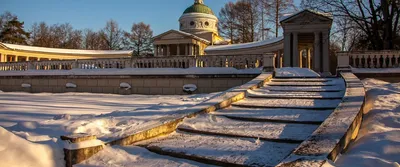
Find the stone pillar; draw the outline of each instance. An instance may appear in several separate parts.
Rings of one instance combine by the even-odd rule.
[[[298,39],[298,34],[299,33],[295,32],[293,34],[293,53],[292,57],[293,61],[293,67],[300,67],[299,61],[300,62],[299,58],[299,54]]]
[[[4,57],[5,55],[4,54],[0,54],[0,62],[4,62]]]
[[[264,54],[263,57],[263,67],[264,65],[263,70],[265,72],[270,72],[274,71],[274,57],[276,58],[274,54],[268,53],[269,54]]]
[[[193,45],[191,44],[189,44],[189,55],[192,56],[193,54]]]
[[[158,56],[157,45],[155,45],[153,46],[154,52],[154,56],[157,57]]]
[[[283,63],[283,67],[290,67],[291,65],[291,34],[289,33],[284,33],[284,50]]]
[[[314,52],[313,63],[313,67],[312,69],[317,72],[321,72],[321,67],[320,63],[321,57],[320,53],[321,51],[320,32],[314,32],[315,37],[314,38]]]
[[[302,55],[303,51],[302,49],[299,49],[298,54],[299,52],[298,60],[299,58],[299,67],[302,68],[304,63],[303,60],[303,53]]]
[[[311,50],[309,47],[307,50],[307,68],[311,69],[312,68],[311,61]]]
[[[180,55],[180,44],[177,44],[177,55]]]
[[[188,44],[185,44],[185,56],[189,55],[188,50]]]
[[[170,45],[167,45],[167,56],[170,56]]]
[[[322,58],[323,62],[322,67],[323,67],[322,72],[330,72],[330,65],[329,61],[330,63],[329,56],[329,31],[325,31],[324,33],[323,31],[322,41],[323,39],[322,44],[323,53]]]
[[[276,57],[277,61],[276,62],[278,63],[274,66],[277,68],[281,68],[282,66],[282,61],[281,63],[282,58],[280,57],[282,56],[281,53],[282,55],[281,50],[278,50],[277,52],[277,56]]]

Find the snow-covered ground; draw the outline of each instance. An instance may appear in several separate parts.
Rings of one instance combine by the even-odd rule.
[[[365,79],[363,82],[367,90],[367,100],[364,113],[364,119],[358,136],[356,140],[349,148],[346,154],[341,155],[335,162],[334,166],[349,167],[399,167],[400,161],[400,83],[388,83],[383,81],[372,79]]]
[[[106,94],[72,93],[57,94],[43,93],[38,94],[20,93],[10,93],[0,92],[0,154],[3,155],[10,152],[9,156],[0,156],[0,162],[0,166],[19,166],[20,159],[16,158],[20,154],[24,157],[28,157],[23,165],[30,166],[59,166],[63,163],[62,150],[64,143],[59,140],[59,136],[68,134],[79,133],[84,133],[96,135],[101,141],[109,141],[115,138],[125,135],[145,126],[156,122],[158,118],[172,115],[178,112],[185,112],[185,109],[209,99],[217,94],[208,94],[177,96],[171,96],[117,95]],[[34,152],[37,148],[41,152]]]

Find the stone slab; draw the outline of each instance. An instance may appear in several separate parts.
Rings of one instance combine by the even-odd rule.
[[[344,91],[340,92],[296,92],[276,91],[271,91],[264,89],[259,89],[255,90],[251,90],[247,91],[247,96],[254,98],[283,98],[288,99],[292,98],[295,99],[339,99],[343,98],[344,95]]]

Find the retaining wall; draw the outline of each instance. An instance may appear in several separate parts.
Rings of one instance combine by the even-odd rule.
[[[185,84],[194,84],[199,88],[195,93],[209,93],[223,91],[233,87],[243,85],[259,75],[251,74],[238,74],[236,75],[159,75],[155,76],[141,75],[130,76],[128,75],[104,76],[106,75],[98,76],[0,76],[0,90],[6,92],[22,92],[39,93],[43,92],[54,93],[77,92],[105,93],[110,94],[120,94],[127,95],[132,94],[155,95],[179,95],[186,94],[182,89]],[[131,85],[131,89],[120,88],[120,83],[127,83]],[[66,83],[72,83],[78,86],[75,88],[66,88]],[[31,84],[30,88],[22,87],[22,84]]]

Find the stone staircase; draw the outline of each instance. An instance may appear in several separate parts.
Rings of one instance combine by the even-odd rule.
[[[168,135],[140,142],[135,144],[146,148],[152,152],[177,158],[197,161],[206,165],[235,166],[275,166],[279,164],[287,157],[321,125],[326,120],[342,101],[346,88],[343,78],[275,78],[260,88],[248,91],[245,99],[234,103],[229,107],[214,112],[201,114],[192,118],[186,118],[178,127],[176,131]]]

